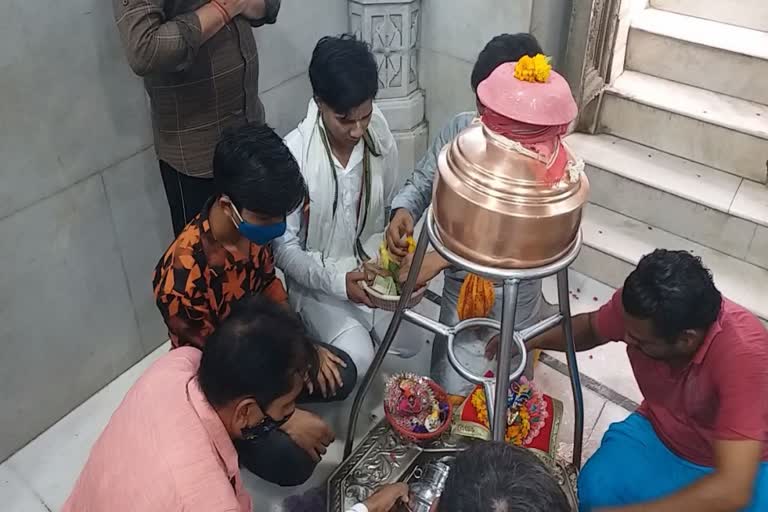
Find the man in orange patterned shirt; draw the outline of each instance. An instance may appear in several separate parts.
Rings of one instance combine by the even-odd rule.
[[[270,127],[253,125],[242,128],[225,136],[216,148],[213,162],[214,180],[218,194],[210,198],[199,215],[188,224],[159,261],[153,276],[153,287],[157,305],[168,327],[173,347],[191,346],[203,349],[207,339],[230,313],[233,304],[245,296],[260,295],[287,306],[287,294],[281,281],[276,277],[271,241],[283,234],[286,228],[286,217],[304,203],[308,192],[297,163],[279,136]],[[283,485],[297,485],[308,479],[334,435],[319,417],[298,409],[289,422],[266,443],[242,443],[237,445],[241,463],[262,478]],[[344,351],[317,342],[318,366],[316,376],[309,380],[299,402],[343,401],[351,392],[357,380],[356,366]],[[273,452],[283,453],[284,468],[267,465],[265,461],[274,460]]]
[[[278,303],[287,303],[287,294],[281,281],[276,278],[270,239],[279,237],[284,229],[286,216],[302,204],[306,195],[306,187],[295,162],[279,137],[268,127],[249,126],[225,137],[217,146],[214,159],[215,180],[219,194],[210,198],[200,214],[187,225],[163,256],[155,269],[153,285],[156,302],[166,322],[173,347],[192,345],[202,349],[206,339],[230,312],[232,302],[253,294],[263,295]]]

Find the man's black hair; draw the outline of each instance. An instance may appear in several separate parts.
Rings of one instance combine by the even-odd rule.
[[[219,193],[227,195],[238,209],[244,209],[274,217],[286,216],[302,205],[307,194],[307,188],[297,162],[279,136],[269,126],[253,124],[228,132],[216,146],[213,163],[213,171],[216,188]]]
[[[700,258],[685,251],[674,251],[658,249],[642,258],[636,268],[626,279],[622,293],[623,309],[632,317],[651,320],[657,335],[665,339],[672,341],[686,329],[707,329],[716,321],[721,307],[722,297],[715,285],[711,273],[703,264]]]
[[[554,477],[540,460],[532,453],[525,449],[499,442],[479,442],[458,455],[448,477],[444,491],[438,505],[438,512],[570,512],[571,509],[566,497]]]
[[[526,33],[504,34],[496,36],[488,42],[478,56],[471,75],[471,85],[474,92],[480,84],[500,65],[507,62],[516,62],[526,55],[531,57],[544,52],[533,35]]]
[[[337,37],[326,36],[320,39],[313,52],[309,68],[309,74],[314,96],[329,106],[338,114],[344,114],[367,101],[375,98],[379,87],[377,63],[367,44],[348,34]]]
[[[313,368],[317,368],[317,353],[300,319],[283,306],[259,296],[252,296],[234,304],[231,314],[223,321],[206,341],[198,373],[200,387],[208,402],[215,407],[221,407],[239,398],[252,397],[261,407],[266,408],[276,399],[289,393],[295,385],[297,376],[303,377]]]

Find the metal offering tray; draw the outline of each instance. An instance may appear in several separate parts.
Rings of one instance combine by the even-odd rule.
[[[382,420],[367,435],[348,458],[334,471],[327,483],[327,512],[344,512],[357,503],[364,501],[380,486],[401,481],[412,484],[419,478],[422,468],[429,463],[452,457],[468,447],[472,440],[447,434],[436,441],[421,446],[406,442],[393,431],[386,420]],[[530,450],[535,454],[548,466],[564,491],[574,511],[577,510],[575,490],[577,474],[572,465],[560,460],[552,460],[548,455],[536,450]]]

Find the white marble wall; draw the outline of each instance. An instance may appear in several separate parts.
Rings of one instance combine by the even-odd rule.
[[[308,68],[312,51],[319,38],[328,35],[339,35],[348,31],[348,0],[283,0],[277,24],[256,30],[260,56],[260,93],[267,112],[267,122],[283,135],[293,129],[306,114],[307,104],[311,96],[311,88],[308,77]]]
[[[140,80],[130,73],[114,27],[110,3],[96,0],[68,0],[66,9],[51,1],[8,0],[0,17],[0,263],[0,408],[0,461],[26,443],[166,339],[165,329],[151,297],[151,273],[156,262],[171,239],[168,212],[153,150],[146,100]],[[277,25],[257,29],[261,58],[261,91],[270,124],[283,134],[293,128],[303,116],[310,93],[306,70],[314,43],[322,35],[343,33],[347,28],[347,0],[313,0],[308,2],[285,1]]]
[[[554,67],[560,69],[564,60],[568,36],[573,0],[534,0],[532,4],[532,10],[530,32],[535,35],[546,53],[551,56]]]

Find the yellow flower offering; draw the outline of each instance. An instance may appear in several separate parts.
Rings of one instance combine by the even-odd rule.
[[[388,249],[386,239],[385,239],[380,243],[379,252],[379,265],[382,269],[389,270],[390,265],[391,261],[391,257]]]
[[[515,68],[514,77],[522,81],[544,83],[548,80],[552,69],[550,62],[550,58],[542,54],[537,54],[535,57],[523,56],[517,63]]]
[[[414,253],[416,249],[416,242],[412,236],[408,236],[406,239],[408,246],[408,253]]]
[[[400,296],[400,284],[399,280],[400,266],[401,262],[398,257],[394,255],[389,251],[386,239],[383,239],[380,244],[378,266],[388,275],[378,275],[375,277],[372,285],[373,289],[384,295],[391,296]],[[408,246],[408,253],[415,253],[416,245],[416,241],[410,236],[406,239]]]
[[[515,414],[510,414],[512,421],[508,423],[507,430],[505,434],[505,440],[509,443],[522,446],[531,429],[530,412],[525,404],[517,408]],[[471,404],[477,412],[478,419],[486,428],[490,428],[487,411],[487,406],[484,391],[480,388],[476,388],[470,397]]]

